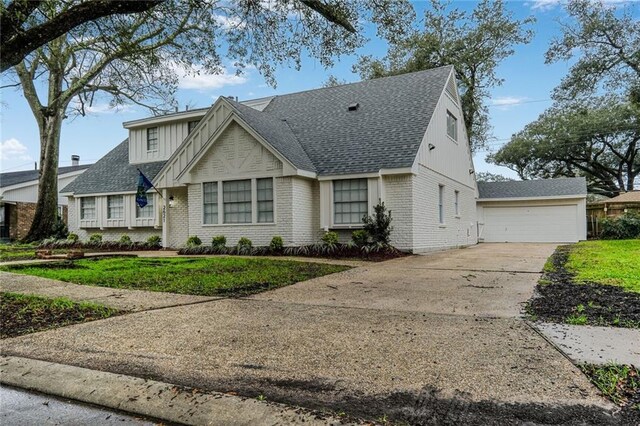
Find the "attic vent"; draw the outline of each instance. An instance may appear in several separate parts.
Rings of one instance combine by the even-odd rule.
[[[458,102],[458,98],[456,94],[456,86],[455,79],[451,77],[447,83],[446,90],[450,96],[454,99],[454,101]]]
[[[359,103],[353,103],[348,106],[348,111],[356,111],[359,107]]]

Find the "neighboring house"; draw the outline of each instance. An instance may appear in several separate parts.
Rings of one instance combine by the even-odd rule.
[[[214,235],[224,235],[231,245],[244,235],[256,245],[267,245],[275,235],[282,236],[286,245],[317,243],[325,230],[336,230],[344,241],[350,238],[351,232],[362,227],[361,216],[372,213],[375,205],[382,200],[393,213],[392,243],[398,248],[416,252],[470,245],[477,242],[474,170],[452,66],[239,103],[230,98],[219,98],[212,107],[127,122],[128,138],[62,191],[69,196],[70,229],[84,238],[97,231],[107,239],[118,239],[124,232],[136,241],[160,233],[165,247],[181,247],[190,235],[198,235],[206,245]],[[152,206],[141,209],[134,204],[138,167],[162,193],[152,195]]]
[[[35,212],[38,195],[39,170],[34,170],[0,173],[0,240],[15,240],[25,237],[31,226]],[[72,182],[91,165],[79,165],[79,157],[74,155],[72,159],[72,166],[58,168],[58,189],[63,188]],[[67,197],[58,195],[58,213],[67,223]]]
[[[587,191],[586,181],[584,177],[541,180],[497,182],[478,182],[479,197],[477,201],[479,237],[480,241],[489,242],[573,242],[586,239],[586,225],[585,214]]]
[[[594,236],[599,234],[599,220],[608,217],[617,217],[622,215],[627,212],[635,212],[640,213],[640,191],[630,191],[608,199],[587,203],[587,218],[589,229],[589,233]]]

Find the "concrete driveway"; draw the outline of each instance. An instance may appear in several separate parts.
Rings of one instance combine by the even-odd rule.
[[[268,300],[281,302],[400,311],[490,317],[519,317],[522,312],[522,305],[530,298],[546,260],[553,252],[556,244],[481,244],[469,248],[403,258],[350,270],[341,274],[323,277],[254,296],[258,300]]]
[[[607,412],[611,408],[577,368],[518,317],[521,303],[528,298],[546,258],[553,250],[554,245],[485,245],[424,256],[415,256],[358,268],[246,299],[227,299],[136,313],[6,340],[2,343],[2,353],[142,377],[218,391],[231,391],[251,397],[263,395],[269,400],[375,418],[386,416],[416,424],[505,424],[538,423],[615,424]]]

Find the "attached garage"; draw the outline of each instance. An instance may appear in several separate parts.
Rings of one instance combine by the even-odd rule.
[[[479,197],[477,203],[479,240],[485,242],[574,242],[586,239],[586,183],[584,178],[568,178],[531,181],[478,183]]]

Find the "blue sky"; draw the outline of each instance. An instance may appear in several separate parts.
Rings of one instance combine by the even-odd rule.
[[[524,2],[510,1],[507,6],[519,20],[531,15],[537,19],[534,39],[527,45],[517,46],[515,54],[499,66],[497,75],[505,80],[503,85],[494,89],[488,102],[491,122],[495,139],[489,147],[494,149],[505,143],[511,135],[535,119],[546,108],[551,105],[550,92],[568,71],[569,65],[565,63],[544,65],[544,55],[552,38],[559,35],[559,22],[567,17],[558,0],[533,0]],[[182,110],[187,104],[193,107],[204,107],[211,104],[221,95],[234,95],[243,100],[316,88],[321,86],[331,74],[349,82],[358,81],[359,77],[350,71],[357,55],[339,58],[333,68],[325,69],[314,59],[305,57],[300,72],[284,65],[276,71],[277,88],[269,87],[255,70],[250,69],[241,77],[235,76],[231,70],[222,75],[182,78],[177,98]],[[96,161],[128,136],[121,122],[147,117],[149,113],[140,108],[128,107],[118,111],[109,109],[106,103],[96,104],[88,116],[69,119],[63,124],[60,152],[60,166],[69,165],[72,153],[80,155],[82,164]],[[39,155],[38,127],[20,90],[3,89],[1,93],[0,167],[3,172],[32,169]],[[477,171],[489,171],[515,177],[514,173],[508,169],[487,164],[484,160],[488,152],[484,151],[476,153],[474,160]],[[357,53],[383,56],[386,51],[386,42],[376,39],[373,33],[367,35],[371,40]],[[470,9],[476,4],[472,1],[455,1],[455,7]],[[414,2],[419,17],[427,2]],[[635,15],[640,16],[640,4],[631,4]]]

